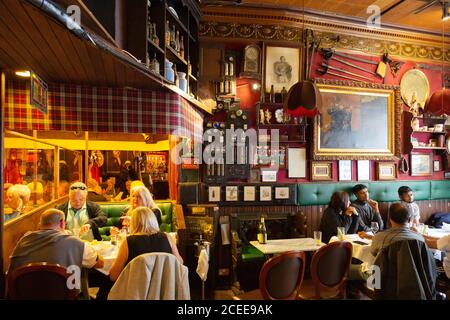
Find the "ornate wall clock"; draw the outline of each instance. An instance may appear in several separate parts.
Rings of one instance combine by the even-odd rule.
[[[244,50],[244,63],[243,72],[239,76],[243,77],[261,78],[260,62],[261,56],[261,49],[256,45],[247,45]]]

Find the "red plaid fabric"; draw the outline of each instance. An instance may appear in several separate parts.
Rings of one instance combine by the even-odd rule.
[[[28,82],[7,82],[6,95],[5,128],[12,130],[50,130],[75,131],[137,133],[170,134],[198,139],[202,139],[203,129],[203,115],[192,107],[186,100],[174,93],[115,88],[92,87],[62,84],[49,84],[49,100],[48,114],[43,114],[29,104],[30,90]]]

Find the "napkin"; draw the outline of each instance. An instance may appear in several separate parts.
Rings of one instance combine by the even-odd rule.
[[[207,279],[207,275],[209,268],[209,264],[208,262],[209,258],[207,252],[205,248],[203,248],[200,252],[198,260],[198,265],[196,271],[202,281],[206,281]]]
[[[450,232],[450,224],[443,222],[442,227],[443,230],[449,232]]]

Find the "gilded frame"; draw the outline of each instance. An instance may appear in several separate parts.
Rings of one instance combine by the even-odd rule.
[[[357,96],[366,96],[373,99],[380,97],[387,97],[386,113],[387,143],[386,148],[341,148],[325,147],[321,145],[321,126],[322,128],[321,119],[322,115],[314,117],[314,131],[313,156],[313,160],[394,160],[400,157],[401,153],[401,118],[402,104],[399,86],[394,86],[378,84],[358,82],[320,79],[315,81],[320,92],[327,93],[331,93],[335,96],[342,95],[350,95],[354,98]],[[319,108],[321,112],[328,109],[325,103],[326,99],[322,99],[323,105]]]
[[[330,161],[324,162],[312,161],[311,164],[311,180],[314,181],[328,181],[332,180],[332,162]]]
[[[397,176],[397,172],[396,163],[394,162],[377,162],[376,169],[377,167],[377,180],[383,181],[396,180]]]

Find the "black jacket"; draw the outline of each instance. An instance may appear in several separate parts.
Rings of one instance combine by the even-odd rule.
[[[436,293],[435,285],[437,276],[435,263],[433,255],[424,241],[413,239],[409,240],[399,240],[381,249],[376,258],[374,264],[380,267],[380,271],[381,281],[379,289],[375,288],[375,298],[386,300],[402,299],[413,300],[430,300],[435,299]]]
[[[86,201],[86,207],[89,219],[88,223],[89,223],[92,229],[94,238],[97,240],[101,241],[102,239],[99,233],[98,228],[106,225],[107,221],[107,217],[104,213],[99,205],[95,203],[90,201]],[[69,202],[68,202],[56,207],[56,209],[63,211],[65,215],[65,219],[67,219],[68,208]]]
[[[345,234],[352,234],[356,233],[358,228],[359,222],[359,216],[353,215],[348,217],[345,213],[339,214],[338,210],[331,207],[328,207],[324,212],[320,224],[320,228],[319,228],[322,233],[322,242],[328,243],[331,237],[337,235],[337,227],[345,227]]]

